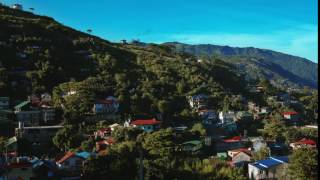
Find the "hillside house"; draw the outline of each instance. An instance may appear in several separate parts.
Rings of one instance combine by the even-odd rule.
[[[57,131],[63,128],[63,126],[41,126],[29,127],[25,127],[20,123],[18,128],[15,128],[15,133],[18,138],[24,138],[31,142],[31,143],[35,143],[46,144],[50,142],[55,135]]]
[[[253,120],[253,114],[250,113],[246,111],[240,111],[238,112],[237,113],[235,119],[237,121],[248,121]]]
[[[181,144],[181,150],[185,152],[187,152],[193,154],[199,154],[203,146],[203,143],[201,141],[197,140],[191,140],[193,141],[188,141]]]
[[[217,142],[216,143],[216,150],[217,152],[221,152],[231,150],[242,148],[244,147],[244,145],[242,141],[240,136],[236,136],[231,138],[221,140]]]
[[[3,123],[8,123],[12,122],[13,118],[14,120],[14,115],[13,111],[9,110],[0,110],[0,125]]]
[[[224,124],[228,122],[234,122],[235,120],[236,115],[234,111],[222,112],[223,111],[219,112],[219,124]]]
[[[105,114],[103,113],[109,114],[113,114],[117,112],[118,112],[119,106],[119,104],[116,98],[111,96],[110,96],[105,99],[101,100],[97,100],[94,104],[93,111],[95,114]]]
[[[128,126],[128,123],[125,123],[125,127],[131,126],[139,128],[145,131],[146,132],[152,132],[156,130],[160,129],[160,126],[162,122],[160,121],[155,120],[157,119],[148,119],[144,120],[136,120],[131,122],[130,121]]]
[[[270,154],[276,156],[280,156],[287,155],[289,151],[288,145],[284,144],[286,143],[280,142],[269,142],[268,141],[267,146],[269,149]]]
[[[23,6],[20,4],[14,4],[12,7],[12,9],[21,10],[23,10]]]
[[[292,125],[296,126],[297,125],[301,125],[301,123],[302,123],[300,118],[299,113],[298,113],[294,111],[286,111],[288,112],[283,112],[282,114],[285,121],[287,125]]]
[[[111,134],[111,128],[109,127],[107,128],[102,128],[94,132],[94,135],[95,139],[99,138],[103,139],[107,137]]]
[[[19,179],[22,177],[25,179],[31,179],[35,175],[33,171],[32,164],[29,159],[30,158],[24,157],[18,157],[10,160],[8,167],[9,170],[6,178],[2,178],[5,179],[11,180],[15,179]],[[1,180],[1,176],[0,174],[0,178]]]
[[[208,96],[203,94],[197,94],[199,95],[195,95],[188,97],[188,100],[191,108],[196,111],[203,109],[205,109],[207,105],[207,102]]]
[[[56,163],[59,169],[73,172],[80,172],[82,168],[84,163],[89,157],[94,156],[94,154],[87,152],[84,151],[84,152],[77,153],[73,152],[68,152],[60,159],[56,161]]]
[[[29,101],[24,101],[14,107],[14,112],[17,121],[22,123],[27,126],[35,126],[39,125],[41,116],[41,111],[38,109],[31,106],[31,102]]]
[[[270,157],[264,160],[257,161],[253,163],[249,163],[248,168],[248,173],[249,179],[259,180],[264,179],[278,179],[280,173],[284,173],[282,168],[280,167],[286,167],[288,164],[289,159],[288,156],[281,156],[277,157]]]
[[[8,110],[9,108],[9,104],[10,98],[8,97],[0,97],[0,110]]]
[[[290,143],[290,146],[293,150],[306,147],[309,148],[315,148],[317,147],[317,143],[313,140],[304,138],[296,142],[292,143]]]
[[[202,110],[200,110],[199,113],[198,113],[202,121],[202,124],[206,125],[210,125],[217,124],[218,122],[218,118],[216,112],[212,110],[206,109]]]
[[[248,164],[251,160],[251,151],[245,148],[241,148],[237,149],[231,150],[228,151],[228,155],[231,159],[231,165],[235,167],[243,167]]]

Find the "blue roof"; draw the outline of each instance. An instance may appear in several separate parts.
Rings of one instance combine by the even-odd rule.
[[[257,161],[253,164],[252,165],[260,169],[265,169],[279,165],[284,163],[288,163],[289,159],[288,156],[280,156],[278,157],[270,157],[264,160]]]
[[[282,162],[280,161],[287,163],[289,162],[289,157],[287,156],[280,156],[276,157],[271,157],[269,158],[273,159],[277,161],[279,161]]]
[[[90,152],[82,151],[84,152],[76,153],[76,156],[83,157],[81,158],[87,159],[94,154]]]

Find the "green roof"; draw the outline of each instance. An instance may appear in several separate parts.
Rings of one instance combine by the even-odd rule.
[[[31,102],[29,101],[24,101],[14,107],[15,109],[19,109],[29,104]]]
[[[12,144],[17,142],[17,138],[14,136],[15,137],[10,138],[5,142],[5,146],[8,146]]]
[[[239,114],[239,116],[243,117],[248,116],[252,116],[252,114],[246,111],[240,111]]]
[[[188,141],[183,143],[183,145],[188,144],[197,145],[202,144],[202,142],[198,140],[191,140],[193,141]]]

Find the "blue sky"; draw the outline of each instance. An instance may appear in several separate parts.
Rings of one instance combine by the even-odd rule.
[[[159,43],[171,41],[176,41],[193,44],[210,44],[225,45],[241,47],[255,47],[269,49],[304,57],[313,61],[317,62],[318,58],[318,20],[317,16],[318,10],[318,4],[317,0],[202,0],[47,0],[43,1],[35,0],[0,0],[9,5],[15,3],[22,3],[25,9],[32,7],[35,8],[35,12],[38,14],[51,16],[61,23],[79,30],[84,31],[89,28],[93,30],[93,34],[112,41],[138,39],[142,41]]]

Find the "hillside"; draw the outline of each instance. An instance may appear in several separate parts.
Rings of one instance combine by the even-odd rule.
[[[249,77],[254,79],[258,77],[262,78],[266,78],[281,86],[309,86],[314,88],[318,87],[318,65],[306,59],[282,53],[264,49],[252,48],[254,47],[243,48],[205,44],[195,45],[191,45],[174,42],[164,43],[173,47],[176,51],[189,53],[198,57],[199,58],[204,58],[219,57],[225,61],[237,65],[240,71],[245,72]]]
[[[182,54],[171,52],[171,49],[166,46],[150,44],[144,46],[132,44],[123,44],[111,43],[107,41],[65,26],[48,17],[35,15],[31,13],[15,10],[5,7],[0,7],[0,92],[1,96],[8,96],[14,99],[24,99],[29,95],[34,93],[53,92],[59,96],[64,87],[78,88],[82,95],[75,103],[80,106],[77,110],[89,108],[90,104],[83,103],[85,99],[92,101],[96,98],[112,95],[117,96],[123,104],[123,112],[135,112],[154,113],[160,111],[170,111],[170,115],[182,112],[188,105],[185,98],[188,95],[198,93],[208,93],[212,98],[216,108],[221,107],[225,95],[229,93],[245,93],[246,82],[240,76],[235,73],[236,69],[228,63],[218,60],[206,63],[199,63],[191,57]]]

